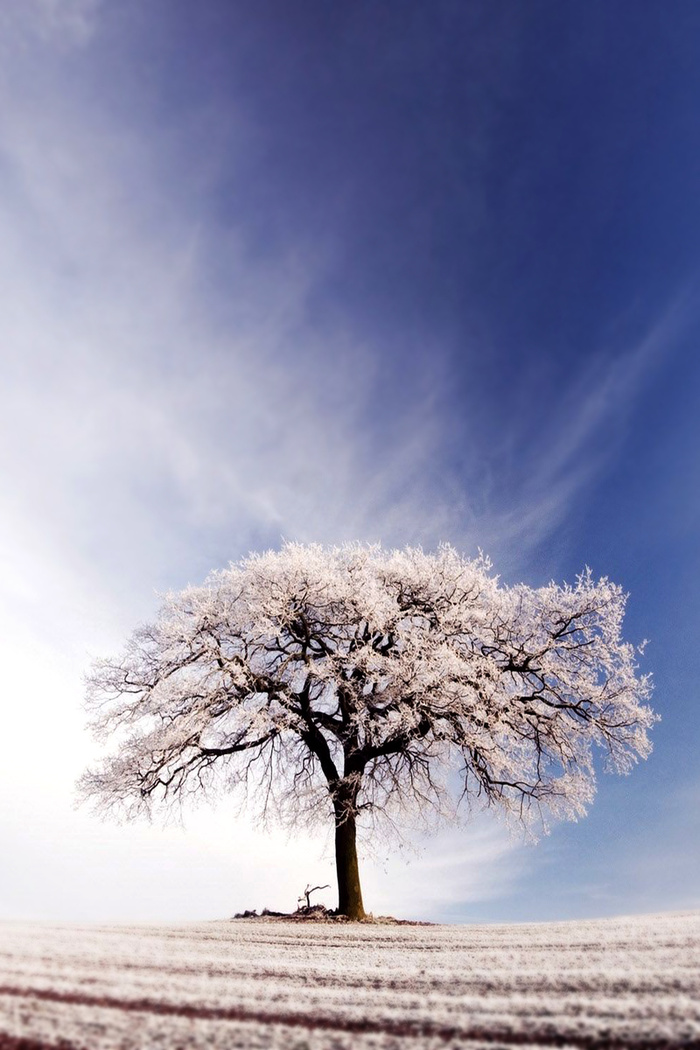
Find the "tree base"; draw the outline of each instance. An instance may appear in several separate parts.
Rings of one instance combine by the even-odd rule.
[[[374,916],[368,913],[359,919],[352,920],[347,916],[336,911],[327,909],[322,905],[301,908],[291,913],[272,911],[266,908],[259,914],[254,910],[248,910],[235,914],[231,920],[295,922],[328,923],[341,923],[356,922],[365,924],[380,925],[429,926],[437,925],[427,921],[398,919],[391,916]]]

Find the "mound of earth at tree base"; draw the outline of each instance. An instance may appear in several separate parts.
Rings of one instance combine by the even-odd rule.
[[[371,925],[428,926],[436,925],[427,921],[399,919],[392,916],[375,916],[369,913],[359,920],[351,920],[345,915],[329,909],[322,905],[313,905],[309,907],[304,907],[290,913],[274,911],[264,908],[259,915],[256,910],[247,910],[237,913],[232,917],[231,921],[240,920],[270,922],[268,921],[331,923],[347,923],[354,921]]]

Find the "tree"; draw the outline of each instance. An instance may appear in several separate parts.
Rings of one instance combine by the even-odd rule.
[[[635,649],[620,638],[626,596],[618,585],[584,572],[573,586],[502,586],[484,556],[470,561],[446,545],[433,554],[416,549],[385,551],[379,546],[347,545],[329,548],[287,543],[280,551],[251,556],[166,599],[154,624],[138,627],[121,658],[96,662],[89,677],[88,702],[99,737],[117,735],[117,751],[81,778],[82,792],[106,810],[117,806],[130,817],[213,788],[244,788],[261,815],[295,826],[301,821],[334,820],[339,912],[357,920],[364,915],[356,846],[357,823],[405,818],[410,811],[443,811],[457,771],[462,799],[481,799],[524,820],[532,816],[574,819],[584,814],[595,788],[594,749],[603,749],[608,767],[622,773],[651,751],[647,732],[656,717],[644,703],[651,691],[650,677],[638,674]]]

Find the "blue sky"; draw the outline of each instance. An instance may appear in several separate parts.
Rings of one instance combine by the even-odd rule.
[[[367,860],[365,896],[370,909],[456,921],[556,918],[700,907],[700,741],[694,661],[699,632],[700,211],[696,189],[700,166],[700,11],[694,2],[394,2],[101,0],[5,0],[0,18],[0,203],[2,520],[5,763],[0,773],[0,916],[103,919],[216,917],[246,906],[291,906],[307,881],[327,882],[333,867],[319,840],[256,832],[228,804],[190,815],[184,828],[110,827],[73,808],[73,782],[96,750],[83,728],[81,677],[95,656],[116,650],[135,623],[154,615],[161,593],[282,538],[334,542],[348,539],[485,549],[506,582],[572,579],[586,564],[629,589],[628,638],[651,640],[642,665],[656,680],[654,753],[627,778],[603,777],[588,818],[525,846],[490,819],[444,833],[420,853]]]

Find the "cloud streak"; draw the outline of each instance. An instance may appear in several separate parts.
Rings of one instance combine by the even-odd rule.
[[[14,43],[39,39],[43,44],[58,48],[84,47],[91,39],[95,31],[101,0],[6,0],[0,14],[0,26],[5,40],[12,39]]]
[[[120,575],[128,561],[160,586],[189,547],[201,546],[216,563],[281,537],[335,541],[353,537],[432,545],[446,538],[472,551],[480,542],[495,553],[536,547],[557,527],[608,460],[623,431],[619,422],[678,321],[674,311],[636,348],[609,365],[597,360],[573,380],[560,407],[526,431],[483,429],[478,382],[460,411],[452,397],[448,347],[433,347],[431,368],[411,364],[388,375],[378,365],[394,348],[360,336],[348,317],[320,323],[312,306],[327,262],[294,244],[274,260],[255,258],[243,220],[225,233],[209,222],[201,205],[188,208],[162,165],[181,152],[150,126],[108,125],[81,94],[65,90],[59,65],[49,107],[6,85],[2,109],[5,185],[0,275],[12,307],[1,323],[9,366],[3,409],[9,457],[4,463],[28,518],[50,514],[54,536],[79,537],[92,565],[117,547]],[[96,6],[80,2],[60,9],[67,23],[95,26]],[[32,8],[48,25],[59,19],[57,4]],[[212,267],[231,276],[226,288],[207,285]],[[205,569],[192,556],[185,572]]]

